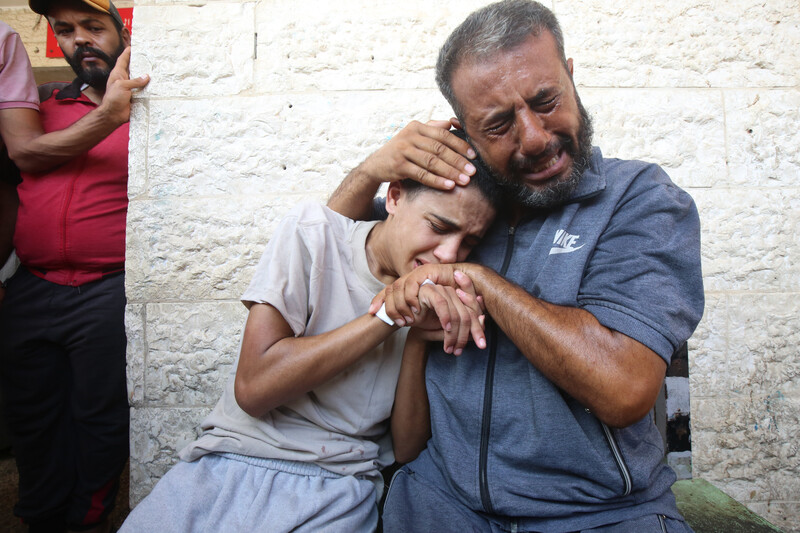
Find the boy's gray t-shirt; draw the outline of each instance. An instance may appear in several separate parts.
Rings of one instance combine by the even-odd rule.
[[[381,344],[327,383],[258,418],[250,417],[236,403],[232,375],[218,404],[201,425],[204,435],[181,451],[180,458],[190,462],[208,453],[227,452],[256,457],[308,462],[339,474],[376,476],[378,470],[394,462],[388,428],[407,328],[394,333]],[[316,203],[303,203],[292,210],[279,225],[259,263],[254,278],[241,299],[248,307],[254,303],[266,303],[278,309],[297,336],[313,336],[333,330],[366,313],[371,300],[384,286],[369,271],[365,248],[367,236],[377,222],[354,222]]]

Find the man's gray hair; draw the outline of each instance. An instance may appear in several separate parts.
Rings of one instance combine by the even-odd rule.
[[[500,51],[512,49],[523,42],[532,35],[537,36],[543,31],[549,31],[555,39],[558,51],[565,68],[567,63],[564,51],[564,41],[560,26],[554,14],[548,8],[537,2],[529,0],[505,0],[488,5],[470,14],[464,22],[453,31],[440,50],[436,67],[436,81],[441,91],[452,107],[457,117],[463,122],[462,109],[453,92],[452,81],[454,72],[465,60],[476,61],[493,55]]]

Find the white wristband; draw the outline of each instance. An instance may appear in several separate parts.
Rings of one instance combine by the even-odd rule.
[[[375,315],[376,317],[380,319],[387,324],[391,326],[395,325],[394,321],[387,315],[386,310],[386,304],[384,303],[379,310]]]
[[[386,306],[385,301],[381,307],[375,315],[376,317],[380,319],[388,325],[392,326],[396,325],[394,321],[390,318],[386,312]],[[429,279],[425,279],[420,286],[424,285],[429,284],[433,285],[434,283]]]

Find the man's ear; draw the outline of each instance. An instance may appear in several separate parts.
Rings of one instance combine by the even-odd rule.
[[[397,206],[402,200],[405,195],[405,191],[399,182],[391,182],[388,187],[385,206],[388,213],[393,215],[396,211]]]
[[[131,42],[131,36],[130,32],[127,27],[123,26],[123,27],[120,33],[122,38],[122,41],[125,46],[125,47],[130,46]]]

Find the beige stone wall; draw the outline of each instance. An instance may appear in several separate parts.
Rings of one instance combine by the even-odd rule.
[[[449,117],[449,109],[434,87],[433,66],[439,44],[482,0],[409,1],[191,1],[152,0],[135,3],[133,75],[149,72],[154,80],[137,101],[131,127],[127,288],[128,292],[129,380],[132,409],[132,503],[138,502],[174,461],[176,450],[195,437],[197,424],[216,402],[234,358],[246,310],[237,302],[276,223],[287,209],[303,198],[325,199],[345,173],[410,120]],[[561,19],[582,99],[595,119],[596,141],[606,155],[657,162],[696,199],[703,223],[703,259],[707,304],[704,318],[690,344],[693,474],[707,479],[787,531],[800,531],[800,307],[798,303],[800,211],[800,10],[795,0],[655,1],[548,0]]]

